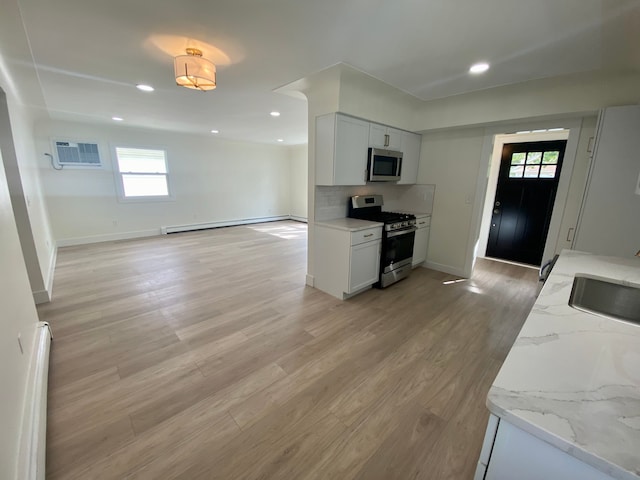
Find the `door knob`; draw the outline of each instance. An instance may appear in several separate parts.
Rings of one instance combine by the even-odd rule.
[[[495,214],[499,214],[500,212],[500,210],[498,209],[494,209],[493,212]]]
[[[496,207],[498,207],[502,204],[501,203],[500,201],[496,201],[495,204]]]

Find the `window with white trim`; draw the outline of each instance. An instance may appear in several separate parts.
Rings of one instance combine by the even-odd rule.
[[[144,198],[148,199],[169,197],[166,152],[163,150],[136,148],[116,147],[117,165],[121,183],[121,190],[123,198],[127,199]]]

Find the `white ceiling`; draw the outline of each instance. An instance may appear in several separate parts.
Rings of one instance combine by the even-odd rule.
[[[112,124],[111,116],[123,116],[125,125],[208,134],[211,129],[218,129],[222,138],[275,144],[278,137],[286,144],[305,143],[307,135],[306,102],[272,90],[342,61],[423,100],[427,100],[539,78],[593,70],[640,67],[640,0],[235,0],[200,1],[130,0],[18,0],[49,115],[55,119]],[[204,93],[176,86],[173,77],[173,56],[183,53],[187,46],[198,46],[218,67],[218,89]],[[466,73],[471,63],[488,60],[492,69],[478,77]],[[133,87],[139,82],[154,85],[156,92],[142,93]],[[268,115],[273,109],[283,113],[278,119]]]

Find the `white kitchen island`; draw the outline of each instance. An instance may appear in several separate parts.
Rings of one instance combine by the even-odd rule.
[[[577,310],[568,304],[575,275],[586,275],[628,285],[640,287],[640,258],[620,258],[599,256],[573,251],[563,251],[505,361],[488,394],[487,403],[491,416],[475,479],[518,479],[526,480],[551,479],[640,479],[640,326]]]

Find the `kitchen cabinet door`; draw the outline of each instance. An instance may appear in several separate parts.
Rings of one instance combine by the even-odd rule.
[[[426,261],[429,238],[430,229],[429,225],[416,230],[415,235],[413,255],[412,262],[412,267],[416,267]],[[422,222],[426,222],[423,218]],[[421,220],[417,220],[419,223]]]
[[[417,183],[422,137],[421,135],[409,132],[402,132],[402,145],[400,151],[403,151],[403,161],[402,165],[401,178],[398,184],[413,184]]]
[[[378,148],[395,151],[401,151],[402,145],[402,131],[394,128],[379,124],[374,123],[370,123],[369,136],[369,147]]]
[[[599,122],[594,153],[573,246],[574,249],[604,255],[624,257],[632,257],[640,248],[640,223],[637,218],[640,207],[640,163],[639,159],[640,143],[640,105],[607,107],[602,114]]]
[[[381,241],[376,240],[357,245],[351,246],[349,278],[349,289],[347,293],[353,293],[378,281],[380,257]]]
[[[500,420],[495,439],[486,470],[485,480],[511,480],[516,478],[520,480],[575,479],[584,480],[613,480],[613,477],[606,474],[503,420]]]
[[[316,138],[315,157],[316,185],[366,185],[367,156],[369,133],[369,122],[336,113],[316,117]]]

